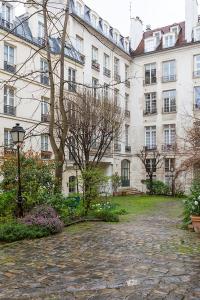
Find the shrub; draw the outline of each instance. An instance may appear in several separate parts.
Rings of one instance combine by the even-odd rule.
[[[191,187],[191,194],[188,198],[184,200],[184,211],[183,216],[184,214],[183,224],[187,226],[187,225],[191,223],[191,219],[190,216],[193,215],[200,216],[200,181],[198,180],[194,180]]]
[[[170,187],[163,182],[158,180],[153,180],[152,193],[155,195],[169,195],[170,193]],[[150,181],[148,180],[145,181],[148,191],[150,190]]]
[[[11,242],[24,239],[32,239],[44,237],[50,235],[50,231],[46,228],[37,226],[28,226],[24,224],[11,221],[0,225],[0,241]]]
[[[101,221],[110,222],[119,222],[119,216],[115,213],[111,211],[107,210],[98,210],[100,211],[95,211],[95,213],[94,213],[97,218],[103,220]]]
[[[11,192],[4,192],[0,193],[0,218],[9,218],[13,217],[13,213],[15,208],[16,203],[15,202],[16,200],[14,194]]]
[[[57,233],[62,231],[63,226],[64,226],[62,221],[59,218],[56,212],[51,206],[43,205],[41,206],[35,207],[30,213],[22,219],[22,222],[27,225],[34,225],[38,226],[42,228],[46,228],[49,232],[53,233]]]

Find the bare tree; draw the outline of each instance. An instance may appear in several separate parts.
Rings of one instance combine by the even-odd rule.
[[[143,149],[138,153],[136,155],[140,160],[142,163],[149,178],[149,190],[150,194],[153,194],[153,177],[158,168],[161,168],[164,160],[164,155],[162,154],[156,149],[151,150],[151,151],[146,148],[148,147],[143,147]]]

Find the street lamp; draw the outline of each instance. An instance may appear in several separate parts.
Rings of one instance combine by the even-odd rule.
[[[175,192],[174,179],[174,174],[175,170],[173,166],[172,165],[170,169],[171,173],[172,183],[171,182],[172,186],[171,185],[172,192],[172,196],[175,196]]]
[[[25,134],[25,130],[21,127],[19,123],[17,123],[16,126],[13,127],[11,131],[10,131],[13,143],[17,146],[17,153],[18,171],[18,186],[17,201],[17,205],[18,209],[17,216],[21,218],[22,216],[23,218],[23,200],[21,188],[21,175],[20,156],[20,147],[23,142]]]

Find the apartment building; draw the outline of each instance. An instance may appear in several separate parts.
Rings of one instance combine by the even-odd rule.
[[[153,30],[149,28],[143,33],[141,23],[138,18],[137,25],[138,36],[143,38],[138,39],[137,43],[132,52],[133,61],[131,69],[133,80],[132,86],[133,92],[132,111],[132,119],[131,119],[134,137],[134,152],[138,153],[144,146],[147,151],[152,152],[156,149],[161,153],[165,155],[165,160],[161,168],[157,169],[154,174],[156,178],[170,184],[173,174],[173,170],[178,167],[185,158],[181,153],[184,146],[184,138],[187,129],[191,127],[193,122],[192,117],[199,115],[200,87],[200,19],[198,16],[198,4],[196,0],[186,0],[185,5],[186,17],[184,22],[174,24]],[[140,181],[146,178],[143,166],[137,159],[133,159],[134,163],[134,186],[140,190],[144,190],[144,186]],[[188,189],[194,172],[186,172],[180,176],[179,180],[183,189]]]
[[[8,1],[2,1],[0,5],[0,52],[2,53],[0,61],[0,95],[2,100],[0,107],[0,120],[1,124],[0,135],[1,157],[12,155],[14,151],[10,134],[10,130],[16,123],[20,123],[26,131],[34,133],[25,140],[24,147],[25,151],[30,149],[39,153],[42,159],[52,159],[53,155],[48,135],[49,107],[49,85],[47,57],[44,45],[44,21],[37,6],[27,3],[23,15],[16,17],[14,5]],[[91,10],[81,1],[75,1],[71,0],[65,51],[65,78],[72,83],[65,86],[66,90],[71,93],[75,92],[77,84],[86,84],[92,86],[97,94],[100,86],[104,87],[104,92],[115,100],[116,105],[125,112],[125,118],[122,135],[111,147],[110,151],[105,156],[102,162],[106,175],[112,175],[115,171],[122,175],[123,186],[131,186],[132,177],[131,166],[132,155],[131,114],[131,96],[130,67],[132,59],[130,53],[130,45],[129,38],[122,36],[119,31],[111,26],[108,22],[103,20],[97,13]],[[65,193],[73,192],[70,184],[74,179],[76,175],[70,155],[67,154],[63,185]],[[59,36],[54,31],[50,39],[52,54],[56,59],[60,46]],[[58,7],[62,7],[62,3],[58,1]]]

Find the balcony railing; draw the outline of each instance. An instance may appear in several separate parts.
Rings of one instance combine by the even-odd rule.
[[[47,75],[41,74],[40,76],[40,80],[41,84],[48,85],[49,85],[49,77]]]
[[[128,80],[125,81],[125,86],[128,88],[130,88],[130,81]]]
[[[114,73],[114,77],[115,81],[120,82],[121,81],[121,77],[118,73]]]
[[[143,80],[143,84],[144,86],[147,85],[152,85],[157,83],[157,78],[156,77],[148,78],[150,77],[144,79],[146,80]]]
[[[4,70],[10,73],[15,73],[16,71],[16,65],[9,64],[9,62],[5,61],[4,62]]]
[[[92,60],[92,63],[91,64],[92,68],[99,72],[100,70],[100,65],[96,60]]]
[[[130,111],[129,110],[125,110],[125,116],[126,118],[130,118]]]
[[[42,149],[41,154],[41,159],[48,160],[50,160],[52,156],[52,152],[50,151],[43,151]]]
[[[168,107],[164,107],[162,110],[163,113],[175,113],[176,111],[176,105],[175,105]]]
[[[4,157],[7,158],[11,157],[15,157],[17,153],[17,150],[12,147],[14,146],[10,145],[7,145],[9,146],[4,146]]]
[[[50,115],[48,114],[41,114],[41,121],[44,122],[49,122],[50,120]]]
[[[12,30],[14,29],[14,27],[13,23],[10,22],[4,19],[0,18],[0,24],[7,29]]]
[[[4,105],[4,114],[15,116],[16,116],[16,107],[8,105]]]
[[[197,78],[200,77],[200,70],[196,70],[198,71],[194,71],[193,74],[193,78]]]
[[[175,151],[177,147],[178,146],[174,143],[172,144],[163,144],[162,147],[162,151],[167,152]]]
[[[157,109],[155,108],[151,108],[153,109],[146,109],[143,111],[143,115],[145,116],[150,115],[157,114]]]
[[[108,69],[104,67],[103,71],[104,75],[110,78],[111,74],[111,71]]]
[[[144,146],[144,151],[153,151],[157,150],[157,145],[146,145],[148,146]]]
[[[126,145],[125,147],[125,151],[126,153],[130,153],[131,151],[131,146]]]
[[[83,64],[85,64],[85,55],[84,55],[80,53],[78,54],[80,54],[80,58],[81,58]]]
[[[121,152],[121,144],[119,143],[115,143],[114,146],[114,151],[117,152]]]
[[[164,76],[162,78],[162,82],[167,82],[176,81],[176,75],[172,74],[174,75],[170,75]]]

